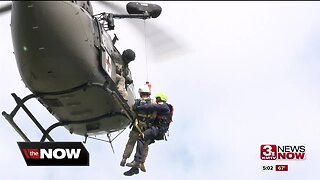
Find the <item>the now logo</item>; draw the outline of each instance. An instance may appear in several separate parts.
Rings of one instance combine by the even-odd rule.
[[[80,155],[81,149],[66,149],[59,148],[55,149],[23,149],[23,152],[26,158],[29,159],[62,159],[66,158],[71,159],[78,159]]]
[[[18,142],[19,147],[28,166],[71,166],[69,165],[76,166],[89,166],[89,154],[81,142]]]

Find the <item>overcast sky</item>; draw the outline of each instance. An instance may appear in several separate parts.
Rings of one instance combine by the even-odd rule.
[[[148,59],[148,80],[153,84],[153,92],[160,90],[168,92],[169,100],[175,107],[174,121],[170,128],[170,136],[168,141],[159,141],[150,146],[149,155],[146,162],[147,173],[143,173],[130,177],[130,179],[207,179],[281,180],[285,179],[296,180],[312,180],[320,178],[319,164],[320,160],[320,50],[320,2],[165,2],[161,1],[156,3],[162,6],[162,14],[156,19],[146,21],[147,51],[145,51],[144,36],[139,30],[143,29],[143,21],[132,20],[134,25],[128,20],[115,21],[116,28],[110,34],[116,33],[120,40],[117,44],[120,51],[130,48],[136,52],[137,58],[130,65],[136,89],[146,81],[146,55]],[[84,145],[90,153],[90,167],[27,167],[16,142],[23,140],[2,116],[0,120],[0,157],[1,179],[64,179],[71,178],[80,180],[91,179],[129,179],[122,174],[127,168],[118,166],[129,134],[129,128],[114,142],[115,155],[107,144],[90,140]],[[1,76],[0,110],[10,112],[15,105],[10,93],[15,92],[21,97],[31,93],[24,86],[16,66],[11,38],[10,21],[10,12],[0,16],[1,53]],[[300,161],[260,161],[260,144],[295,145],[305,145],[307,159]],[[57,121],[35,99],[26,104],[46,127]],[[42,135],[21,110],[16,121],[32,140],[38,141]],[[83,141],[82,137],[70,134],[62,127],[52,131],[52,137],[59,141]],[[262,171],[262,165],[289,164],[289,172]],[[93,1],[94,14],[111,10]],[[115,2],[115,4],[125,7],[126,2]],[[0,6],[7,3],[0,1]]]

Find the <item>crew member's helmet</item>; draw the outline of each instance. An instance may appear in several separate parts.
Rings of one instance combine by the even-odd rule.
[[[166,94],[167,93],[162,92],[158,92],[157,94],[156,92],[155,98],[159,98],[162,100],[160,101],[166,102],[168,98]]]
[[[123,50],[122,56],[124,63],[126,63],[127,64],[135,59],[135,54],[133,50],[129,49],[128,49],[124,51]]]
[[[151,93],[149,89],[149,86],[148,85],[145,85],[141,86],[138,90],[139,94],[141,95],[146,94],[146,95],[150,95]]]

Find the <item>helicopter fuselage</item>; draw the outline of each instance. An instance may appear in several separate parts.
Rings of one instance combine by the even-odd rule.
[[[126,127],[131,123],[132,119],[130,108],[134,101],[134,94],[131,86],[126,87],[129,94],[126,102],[119,94],[115,84],[116,76],[114,56],[122,57],[113,44],[111,38],[103,28],[97,19],[76,3],[65,1],[13,1],[12,9],[11,26],[12,37],[14,52],[20,75],[27,88],[34,94],[36,94],[38,99],[48,110],[53,115],[61,122],[67,122],[66,128],[72,133],[83,135],[87,135],[103,133],[108,133],[120,130]]]

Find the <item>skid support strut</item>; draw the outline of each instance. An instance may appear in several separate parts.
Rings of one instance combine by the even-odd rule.
[[[44,137],[40,140],[44,139],[43,141],[47,138],[50,142],[54,142],[54,141],[43,127],[24,104],[24,103],[32,98],[36,98],[37,97],[35,94],[31,94],[27,96],[22,99],[18,97],[15,93],[10,94],[12,95],[17,104],[10,114],[9,114],[4,111],[3,110],[2,114],[5,118],[10,124],[17,132],[26,142],[30,142],[29,138],[28,138],[25,134],[20,128],[14,121],[14,117],[20,108],[22,108],[34,123],[44,135]]]

